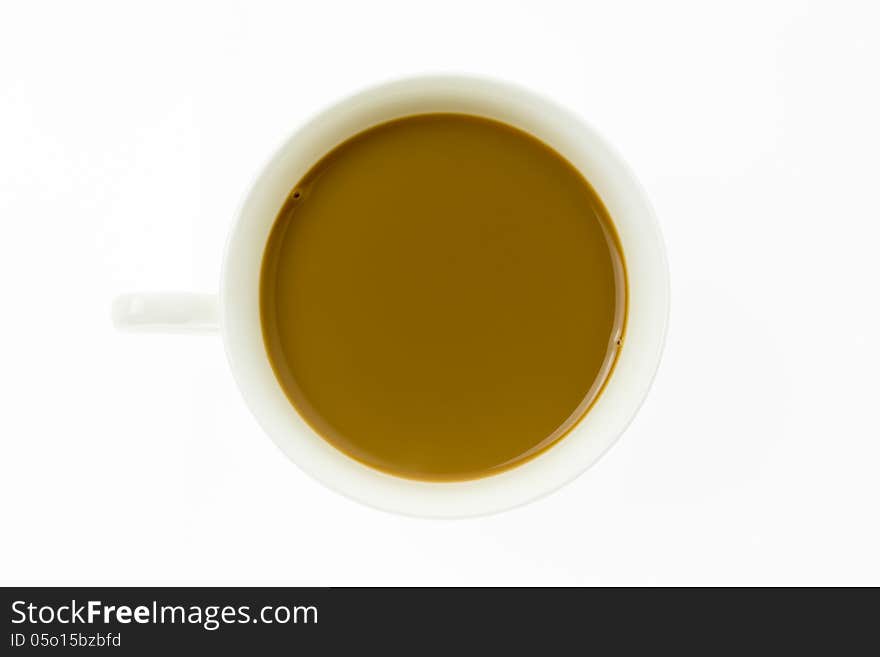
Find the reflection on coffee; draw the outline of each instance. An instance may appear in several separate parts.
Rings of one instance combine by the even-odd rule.
[[[493,120],[458,114],[424,114],[387,122],[354,136],[328,153],[295,185],[277,217],[264,254],[260,290],[261,319],[267,354],[280,384],[292,404],[320,436],[350,457],[387,473],[412,479],[445,481],[479,478],[519,465],[563,438],[586,414],[613,370],[625,327],[627,294],[624,260],[615,228],[600,198],[578,171],[555,151],[528,134]]]

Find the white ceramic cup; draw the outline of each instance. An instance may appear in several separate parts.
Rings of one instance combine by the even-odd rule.
[[[596,461],[621,435],[643,402],[658,367],[665,338],[669,301],[668,267],[662,237],[648,199],[638,181],[617,153],[591,128],[578,117],[536,94],[506,83],[470,77],[427,76],[391,82],[360,92],[322,111],[288,138],[262,169],[246,195],[236,217],[226,248],[219,295],[171,294],[130,294],[113,301],[114,324],[123,329],[221,334],[234,378],[257,421],[287,456],[303,470],[333,490],[373,507],[409,515],[436,517],[463,517],[497,512],[532,501],[570,482]],[[475,114],[504,122],[530,133],[560,153],[588,179],[603,200],[617,228],[626,261],[629,297],[625,338],[618,361],[601,396],[574,430],[552,447],[518,467],[485,478],[461,482],[420,482],[386,474],[353,460],[314,432],[289,402],[272,372],[262,338],[259,307],[259,284],[261,260],[270,229],[289,192],[314,163],[343,140],[374,125],[403,116],[431,112],[449,112]]]

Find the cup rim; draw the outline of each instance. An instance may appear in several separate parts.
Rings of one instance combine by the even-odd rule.
[[[376,85],[345,97],[321,111],[288,136],[260,170],[241,203],[227,241],[222,270],[220,290],[221,335],[232,372],[250,410],[271,439],[301,469],[330,488],[354,500],[385,511],[424,517],[460,517],[482,515],[518,507],[555,491],[587,470],[618,440],[640,408],[655,377],[665,343],[669,309],[669,273],[663,237],[645,191],[617,151],[584,120],[541,95],[509,82],[467,75],[430,75],[404,78]],[[453,482],[415,481],[380,472],[347,456],[313,431],[288,400],[274,376],[263,343],[259,312],[259,278],[263,249],[271,227],[290,189],[320,157],[350,136],[379,123],[412,114],[446,111],[475,114],[508,123],[537,137],[568,159],[590,182],[602,198],[619,233],[627,266],[629,306],[625,342],[604,390],[584,419],[564,438],[530,460],[511,469],[479,479]]]

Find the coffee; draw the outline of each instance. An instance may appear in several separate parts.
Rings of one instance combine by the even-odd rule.
[[[291,191],[274,224],[264,254],[260,284],[261,321],[266,351],[279,383],[293,405],[318,434],[350,457],[389,474],[418,480],[447,481],[479,478],[519,465],[562,439],[586,414],[612,372],[624,333],[627,299],[624,259],[614,225],[597,193],[572,165],[544,143],[504,123],[464,114],[422,114],[380,124],[341,143],[312,167]]]

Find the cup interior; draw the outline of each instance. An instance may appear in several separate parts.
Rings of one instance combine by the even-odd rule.
[[[290,136],[262,169],[243,201],[228,240],[221,282],[221,324],[225,347],[234,376],[252,412],[269,436],[298,466],[330,488],[368,505],[409,515],[443,517],[479,515],[518,506],[558,488],[584,471],[618,438],[641,405],[658,366],[665,337],[668,312],[668,271],[662,238],[650,204],[632,172],[606,142],[578,117],[529,91],[504,83],[468,77],[440,76],[397,81],[363,91],[324,110]],[[414,481],[379,472],[346,456],[315,433],[291,405],[274,376],[263,342],[259,308],[260,271],[264,248],[273,224],[291,189],[321,157],[350,136],[383,122],[414,114],[446,112],[473,114],[501,121],[532,134],[568,159],[590,182],[603,201],[617,229],[626,261],[628,281],[628,309],[626,337],[615,367],[600,398],[571,433],[538,456],[513,469],[477,480],[438,483]]]

